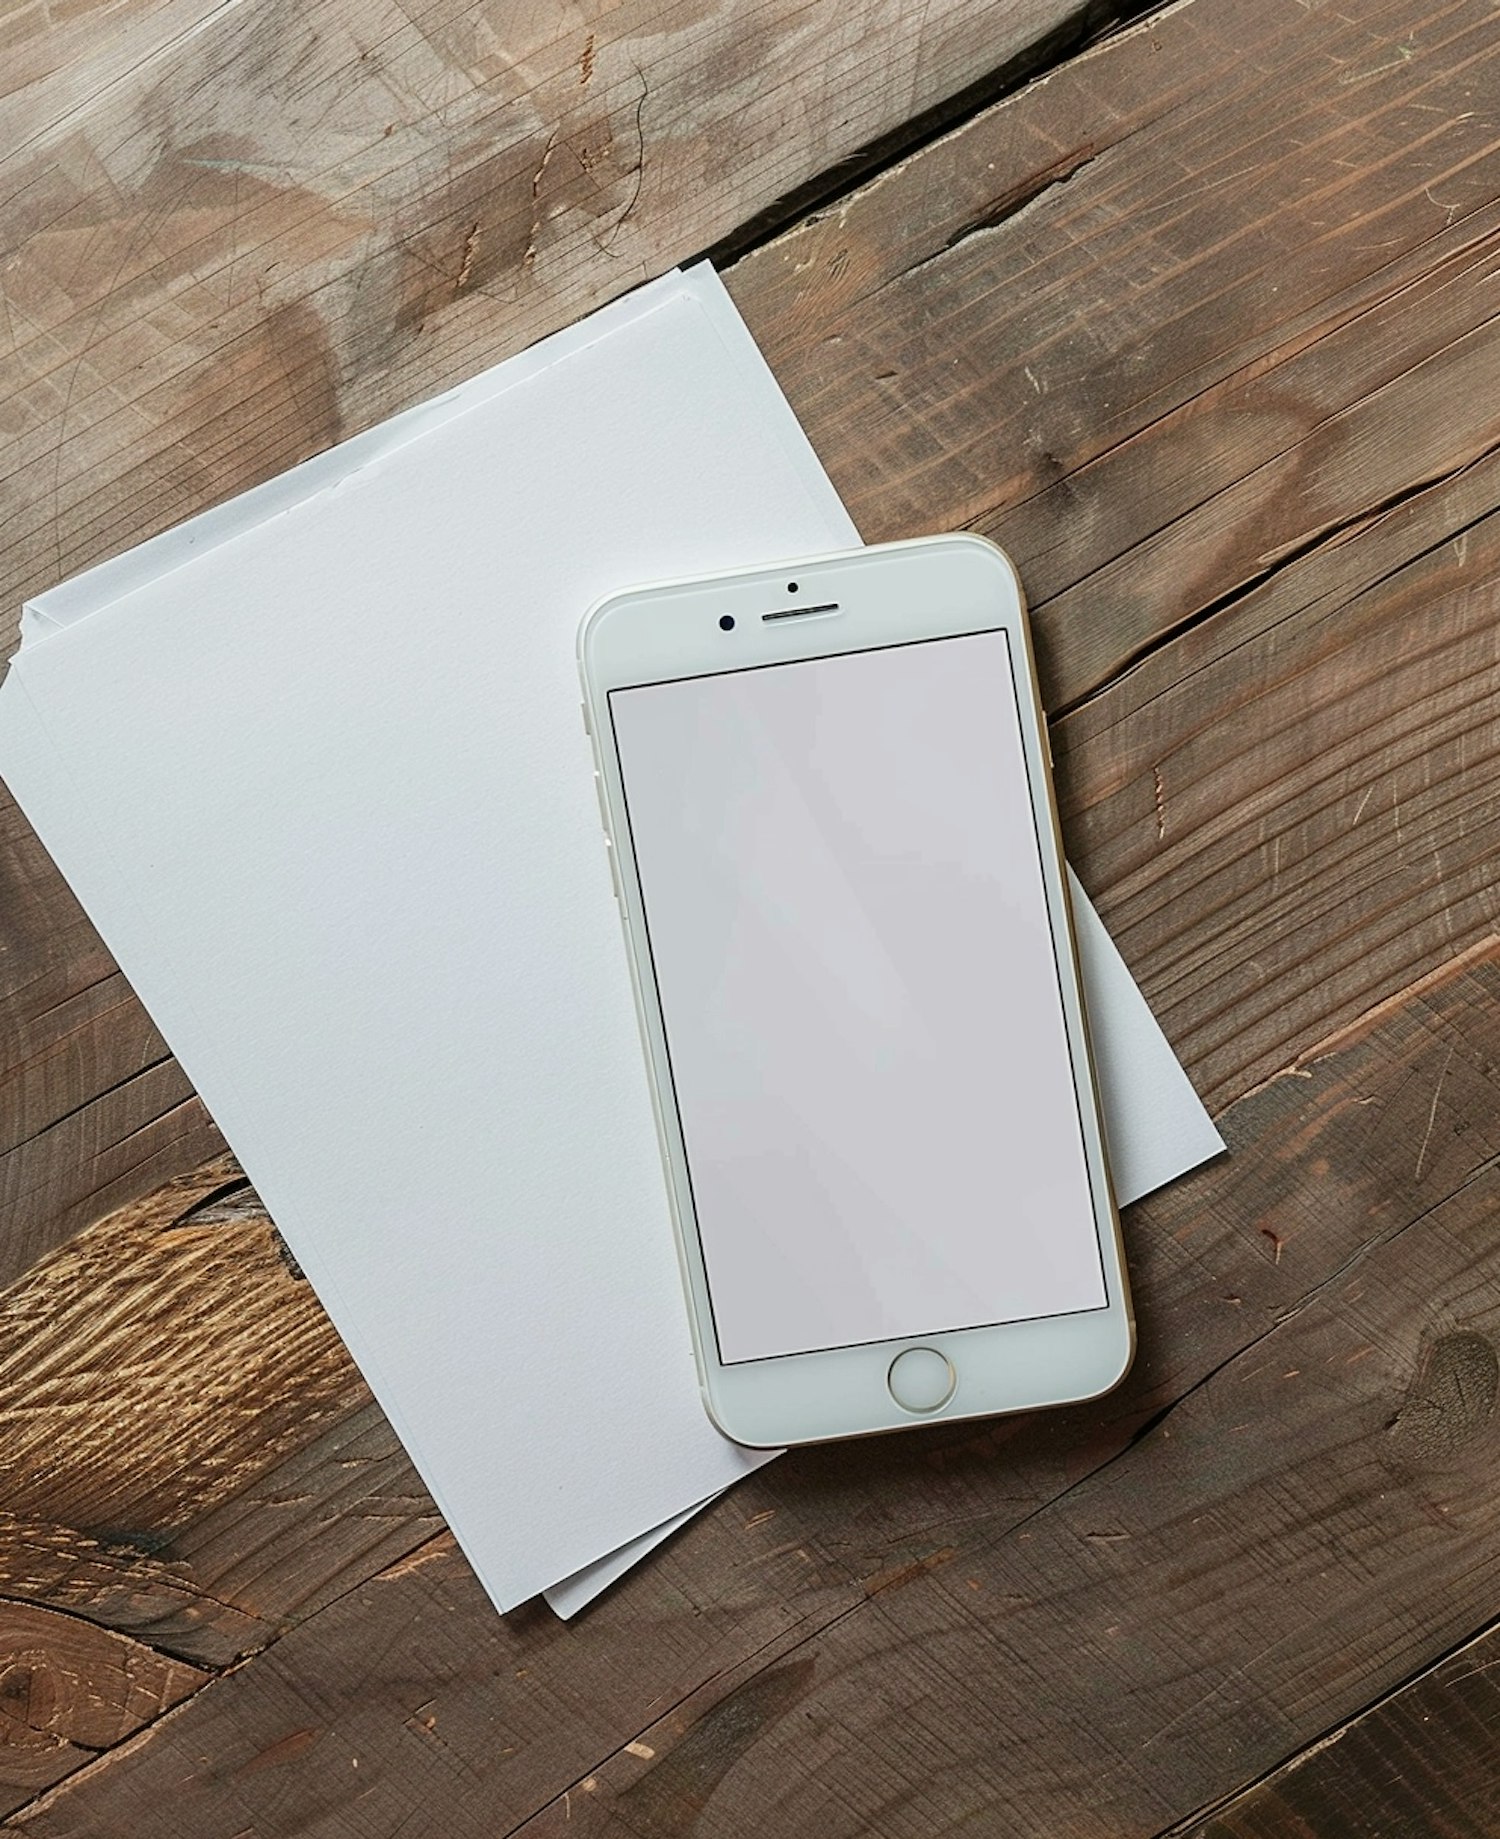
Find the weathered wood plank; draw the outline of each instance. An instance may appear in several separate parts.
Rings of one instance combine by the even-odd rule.
[[[1373,3],[1340,11],[1279,0],[1249,9],[1198,3],[1138,27],[981,116],[738,265],[729,284],[867,539],[914,534],[943,520],[983,529],[1016,555],[1036,613],[1049,704],[1059,708],[1098,688],[1144,647],[1262,575],[1279,558],[1411,486],[1462,467],[1500,440],[1484,377],[1494,362],[1493,276],[1500,253],[1500,139],[1492,111],[1500,54],[1486,0],[1408,9]]]
[[[20,598],[463,377],[722,238],[785,195],[979,81],[1021,66],[1043,45],[1112,14],[1095,0],[936,0],[920,11],[885,3],[850,15],[833,1],[748,0],[727,12],[687,0],[476,15],[466,0],[436,0],[417,21],[394,0],[349,9],[335,0],[277,0],[277,5],[213,9],[28,145],[25,114],[0,166],[8,343],[0,358],[8,442],[0,453],[2,649]]]
[[[1293,563],[1235,607],[1172,645],[1060,725],[1057,741],[1071,839],[1105,912],[1163,1021],[1212,1103],[1293,1061],[1318,1037],[1495,925],[1494,866],[1500,851],[1500,535],[1500,462],[1492,460],[1390,514],[1375,527]]]
[[[205,1683],[209,1675],[124,1636],[48,1609],[0,1599],[0,1809],[7,1813],[137,1731]]]
[[[0,21],[0,100],[5,126],[0,155],[10,156],[68,123],[114,85],[138,72],[185,34],[200,30],[213,14],[238,0],[49,0],[23,0]]]
[[[932,1832],[957,1808],[1005,1832],[1146,1832],[1242,1783],[1463,1633],[1489,1587],[1480,1559],[1500,1514],[1492,1420],[1480,1409],[1434,1433],[1441,1360],[1497,1330],[1492,1234],[1500,1137],[1500,943],[1451,967],[1226,1114],[1232,1156],[1131,1212],[1130,1237],[1144,1339],[1139,1371],[1111,1401],[1030,1419],[798,1452],[751,1479],[575,1625],[540,1610],[494,1619],[457,1554],[438,1545],[312,1617],[154,1729],[127,1759],[97,1763],[21,1816],[30,1839],[134,1828],[150,1808],[163,1839],[302,1832],[346,1807],[367,1831],[397,1831],[403,1818],[457,1833],[503,1831],[567,1791],[540,1826],[617,1819],[622,1831],[676,1832],[712,1798],[702,1831]]]
[[[102,1623],[197,1663],[222,1666],[275,1638],[286,1626],[431,1537],[441,1526],[434,1509],[311,1291],[278,1254],[271,1225],[228,1159],[102,1221],[44,1259],[0,1295],[0,1597],[25,1599]]]
[[[1492,1629],[1322,1740],[1205,1820],[1190,1820],[1180,1830],[1185,1839],[1305,1839],[1309,1835],[1338,1835],[1338,1839],[1417,1839],[1439,1834],[1445,1839],[1492,1839],[1500,1792],[1500,1632]]]

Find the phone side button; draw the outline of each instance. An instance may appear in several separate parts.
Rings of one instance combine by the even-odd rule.
[[[904,1351],[893,1361],[888,1374],[888,1387],[895,1402],[904,1409],[916,1413],[931,1412],[946,1404],[956,1388],[956,1376],[953,1366],[944,1355],[930,1348],[912,1348]]]
[[[615,853],[607,837],[604,844],[609,864],[614,898],[617,903],[621,903],[621,893],[616,862]]]

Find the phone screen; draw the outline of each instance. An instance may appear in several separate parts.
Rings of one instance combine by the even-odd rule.
[[[1001,629],[614,690],[609,701],[720,1360],[722,1364],[1105,1308],[1107,1295],[1021,733],[1010,637]]]

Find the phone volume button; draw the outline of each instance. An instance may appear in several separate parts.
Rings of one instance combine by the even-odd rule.
[[[613,895],[618,905],[622,903],[615,853],[607,837],[605,847],[610,870]]]

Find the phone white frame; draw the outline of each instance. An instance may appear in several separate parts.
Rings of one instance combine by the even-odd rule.
[[[1134,1353],[1134,1330],[1118,1216],[1110,1182],[1076,954],[1042,707],[1020,583],[1004,551],[979,536],[953,535],[882,545],[612,594],[589,611],[579,631],[579,661],[605,831],[623,924],[705,1408],[722,1433],[751,1447],[766,1448],[1074,1402],[1107,1392],[1124,1377]],[[1081,1313],[726,1364],[720,1362],[661,1012],[646,936],[643,899],[626,814],[609,700],[615,689],[997,629],[1010,635],[1020,723],[1073,1068],[1108,1305]],[[957,1374],[953,1395],[935,1411],[915,1412],[896,1404],[886,1380],[894,1358],[913,1347],[936,1349]],[[765,621],[766,612],[827,606],[838,609]]]

